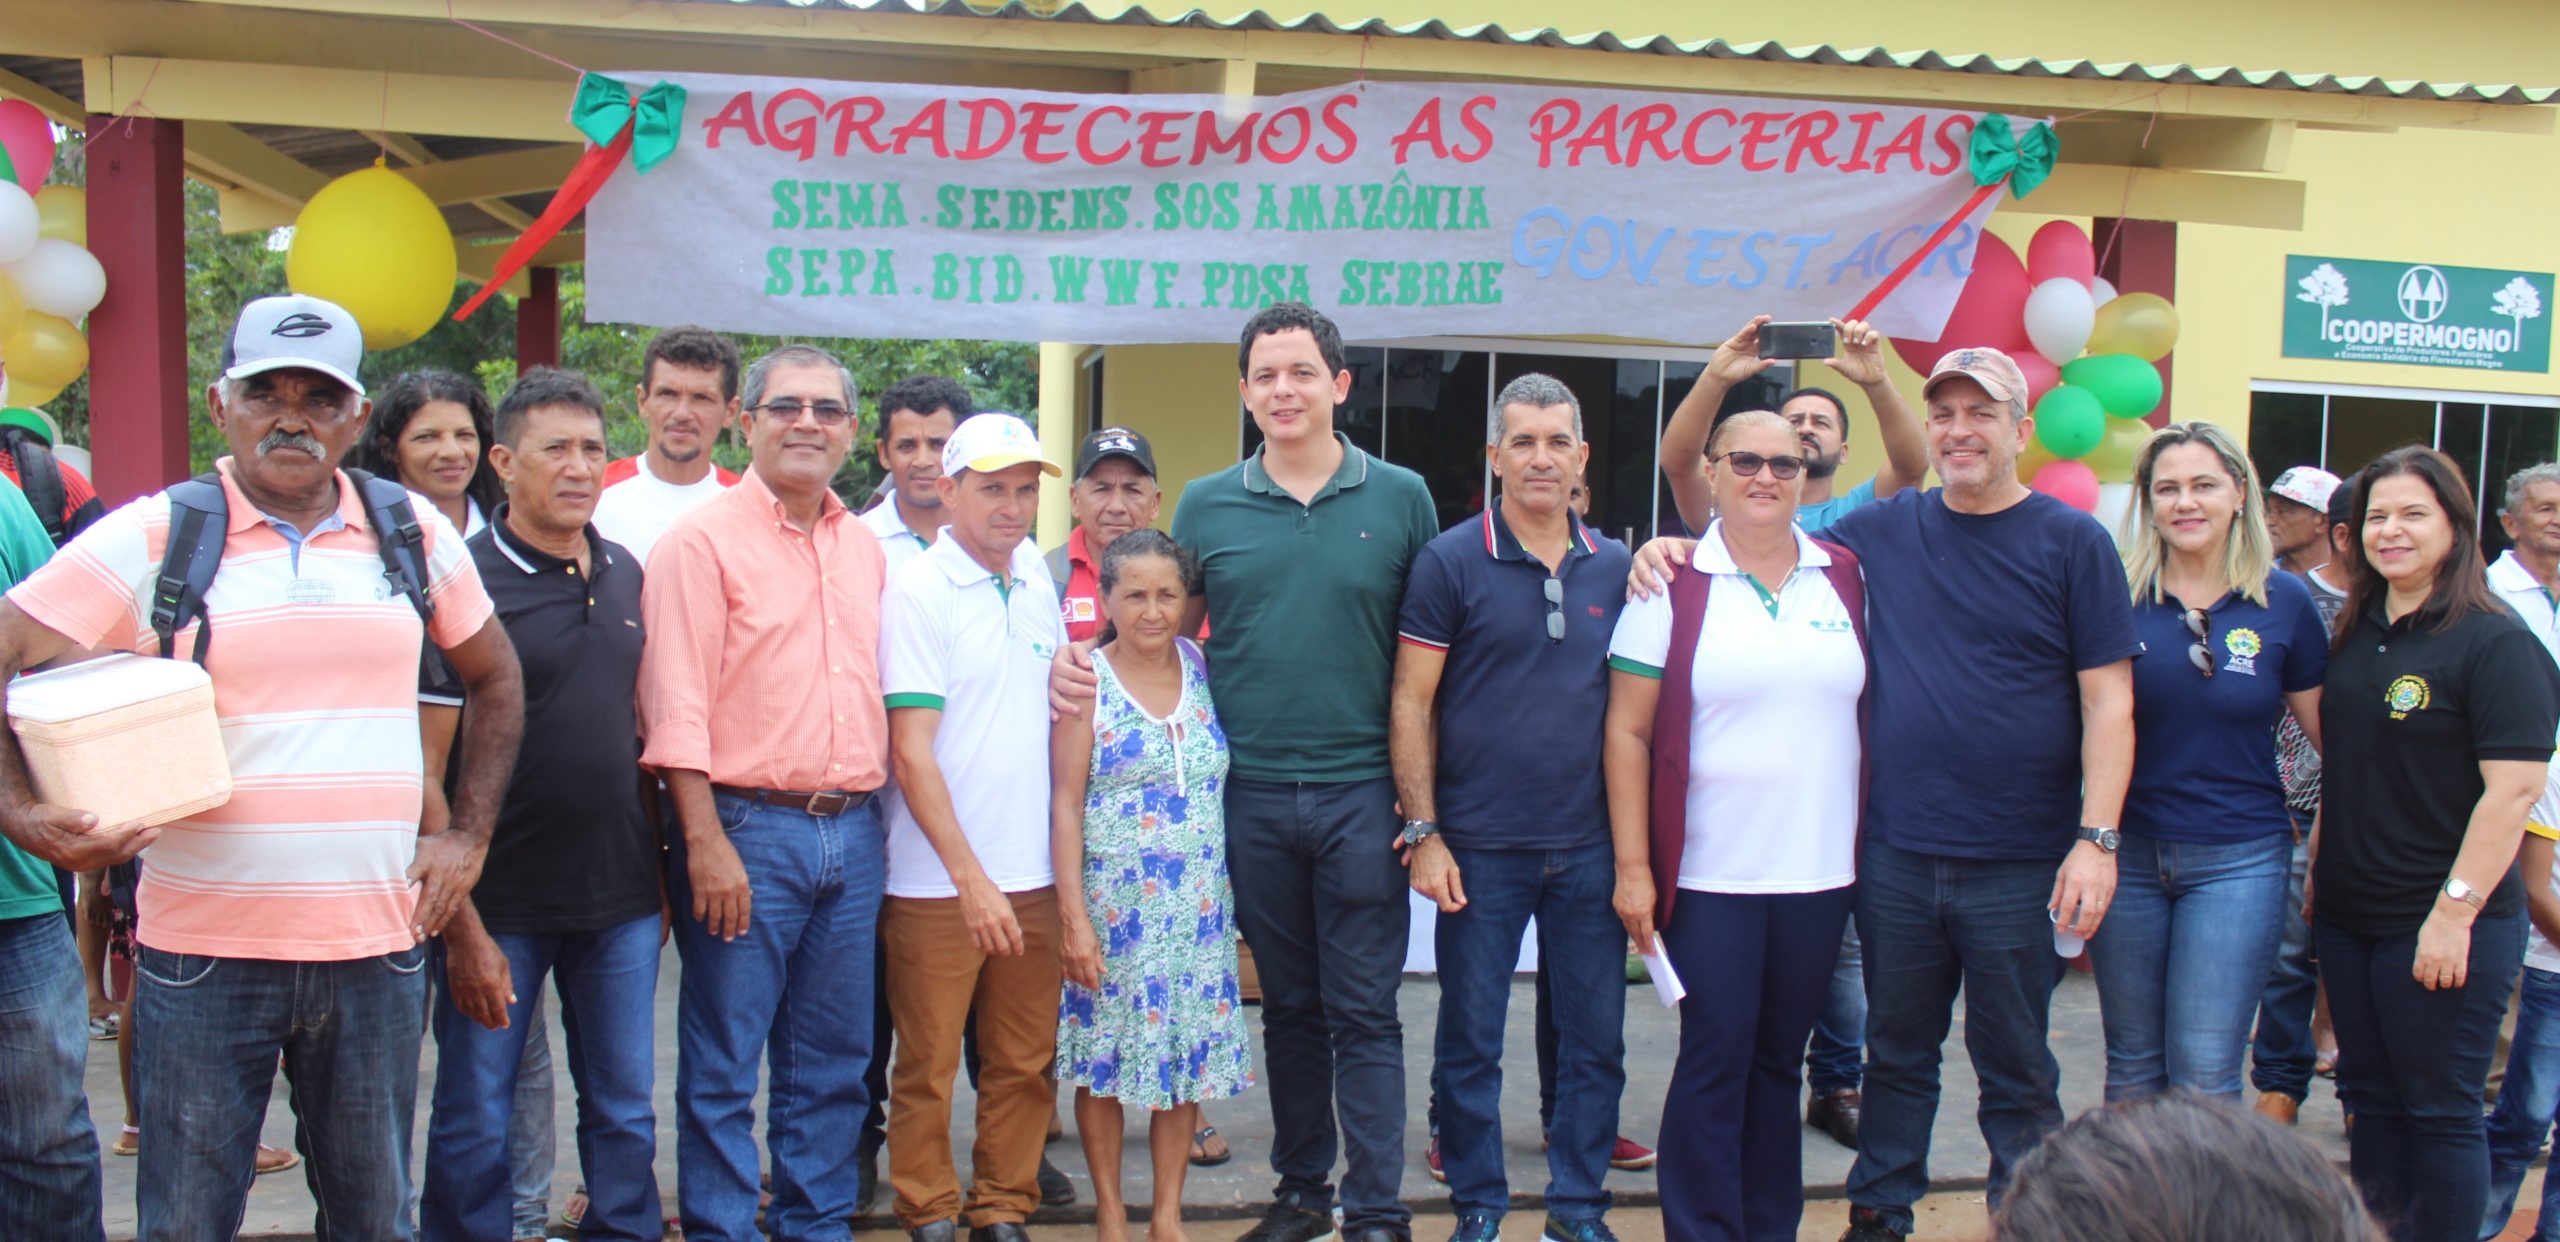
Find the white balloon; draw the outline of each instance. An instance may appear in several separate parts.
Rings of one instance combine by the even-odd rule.
[[[2094,329],[2095,305],[2091,290],[2072,278],[2054,278],[2037,285],[2026,300],[2023,315],[2025,329],[2037,352],[2058,367],[2080,357]]]
[[[90,451],[82,446],[71,444],[61,444],[54,447],[53,452],[58,460],[73,467],[85,476],[95,475]]]
[[[42,237],[25,256],[7,265],[9,274],[30,309],[74,322],[95,308],[105,296],[106,277],[101,265],[85,248],[65,240]]]
[[[2101,307],[2118,296],[2118,291],[2109,281],[2102,277],[2092,277],[2091,292],[2094,305]]]
[[[0,181],[0,264],[13,263],[30,252],[40,236],[41,218],[33,198],[13,182]]]

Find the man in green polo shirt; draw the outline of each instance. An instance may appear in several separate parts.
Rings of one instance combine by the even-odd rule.
[[[1353,1242],[1393,1242],[1410,1237],[1410,1214],[1400,1201],[1405,1085],[1396,995],[1409,931],[1405,876],[1392,845],[1398,826],[1387,744],[1397,614],[1409,565],[1438,529],[1430,493],[1418,475],[1360,451],[1334,429],[1334,409],[1352,385],[1336,326],[1305,304],[1283,303],[1260,312],[1245,326],[1239,348],[1241,400],[1266,439],[1252,458],[1187,485],[1172,524],[1173,538],[1200,556],[1213,632],[1207,644],[1213,692],[1233,757],[1225,811],[1239,928],[1254,951],[1263,991],[1264,1048],[1274,1119],[1275,1204],[1244,1242],[1308,1242],[1333,1234],[1331,1173],[1337,1145],[1347,1149],[1341,1231]]]

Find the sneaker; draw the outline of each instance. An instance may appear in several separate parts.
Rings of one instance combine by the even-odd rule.
[[[1499,1216],[1491,1213],[1479,1212],[1460,1213],[1450,1242],[1499,1242]]]
[[[1879,1210],[1869,1208],[1852,1207],[1848,1227],[1841,1237],[1840,1242],[1905,1242],[1907,1234],[1889,1227]]]
[[[1429,1177],[1436,1182],[1446,1183],[1447,1176],[1443,1167],[1440,1139],[1435,1133],[1430,1139],[1426,1152],[1426,1167]]]
[[[1043,1156],[1036,1176],[1041,1205],[1052,1207],[1071,1205],[1077,1201],[1077,1191],[1068,1177]]]
[[[1638,1171],[1651,1169],[1657,1162],[1656,1152],[1622,1136],[1615,1138],[1609,1162],[1611,1169]]]
[[[1543,1229],[1543,1242],[1619,1242],[1602,1217],[1594,1216],[1570,1221],[1564,1220],[1551,1212],[1546,1218]]]
[[[1261,1220],[1239,1238],[1237,1242],[1337,1242],[1339,1235],[1332,1213],[1304,1208],[1289,1200],[1283,1199],[1274,1202],[1266,1211]]]

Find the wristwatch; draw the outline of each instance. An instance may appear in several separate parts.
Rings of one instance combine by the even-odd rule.
[[[2484,905],[2486,895],[2469,885],[2458,877],[2448,877],[2441,889],[2444,896],[2479,909]]]
[[[2083,826],[2078,828],[2075,834],[2078,840],[2093,842],[2105,853],[2112,855],[2119,849],[2121,842],[2120,833],[2117,829]]]
[[[1434,822],[1426,820],[1406,820],[1403,824],[1401,834],[1402,844],[1409,849],[1423,840],[1439,833],[1440,827]]]

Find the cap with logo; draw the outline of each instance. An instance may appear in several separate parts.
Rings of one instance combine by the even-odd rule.
[[[1950,351],[1938,360],[1923,385],[1924,400],[1946,379],[1961,375],[1979,384],[1994,400],[2024,405],[2028,399],[2027,381],[2017,363],[2003,351],[1984,345]]]
[[[353,316],[335,303],[303,295],[285,295],[256,299],[244,307],[223,355],[223,377],[236,380],[281,369],[298,368],[315,370],[341,381],[361,396],[365,391],[358,377],[363,354],[362,330]]]
[[[2341,484],[2339,477],[2315,466],[2294,466],[2280,473],[2268,489],[2271,494],[2293,501],[2323,514],[2327,512],[2331,499]]]
[[[1045,459],[1037,436],[1023,420],[1009,413],[981,413],[964,420],[954,429],[943,450],[942,463],[944,475],[953,476],[965,469],[985,473],[1027,463],[1039,464],[1043,472],[1054,477],[1063,475],[1059,467]]]
[[[1141,434],[1121,427],[1104,427],[1085,437],[1079,450],[1071,480],[1080,481],[1102,461],[1112,457],[1122,457],[1131,461],[1150,478],[1156,477],[1157,471],[1150,444]]]

